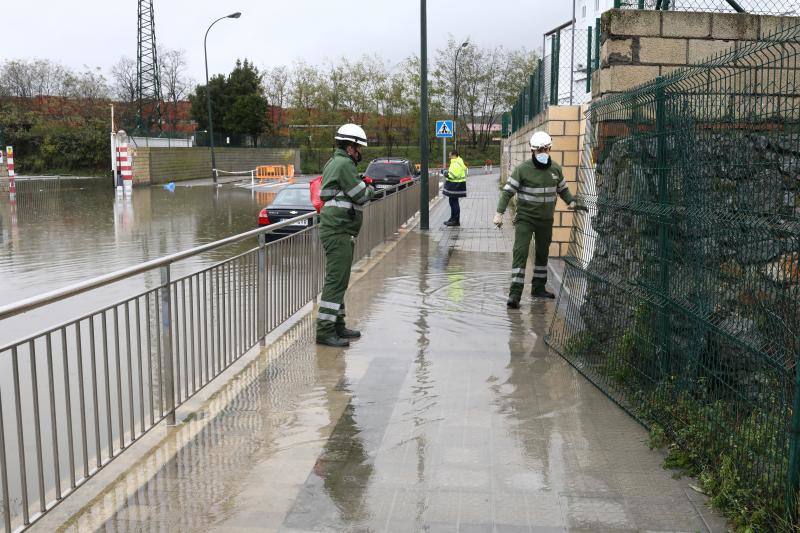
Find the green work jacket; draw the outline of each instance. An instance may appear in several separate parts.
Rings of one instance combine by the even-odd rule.
[[[337,149],[324,167],[320,198],[324,203],[320,216],[320,236],[342,233],[357,236],[362,225],[364,205],[372,198],[375,191],[358,177],[356,165],[347,153],[341,149]]]
[[[538,168],[530,158],[515,168],[502,190],[497,208],[498,213],[504,213],[511,198],[517,194],[517,212],[515,220],[522,220],[534,222],[545,220],[553,220],[558,195],[567,203],[573,202],[574,198],[569,190],[560,165],[552,161],[548,168]]]

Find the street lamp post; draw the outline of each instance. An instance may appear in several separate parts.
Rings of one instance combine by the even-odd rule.
[[[457,136],[456,132],[457,128],[458,99],[458,81],[457,74],[458,56],[461,51],[469,45],[469,38],[462,43],[456,51],[454,63],[454,92],[453,115],[453,137],[454,149],[457,149]]]
[[[210,91],[208,70],[207,51],[207,37],[210,30],[217,22],[226,18],[230,18],[237,19],[241,16],[241,12],[236,12],[226,16],[221,17],[213,22],[208,28],[205,34],[204,41],[205,74],[206,80],[207,105],[208,115],[208,132],[210,145],[212,166],[211,171],[213,183],[216,185],[217,181],[216,171],[216,164],[214,146],[213,129],[212,112]]]
[[[428,99],[427,44],[427,5],[426,0],[420,0],[421,30],[420,63],[420,150],[421,154],[420,205],[420,229],[429,230],[429,197],[428,186],[429,182],[428,155]]]

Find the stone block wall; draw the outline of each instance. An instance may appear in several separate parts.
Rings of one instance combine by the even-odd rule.
[[[153,148],[141,147],[135,149],[133,153],[134,185],[160,184],[171,182],[210,177],[211,161],[210,148]],[[300,167],[300,154],[298,149],[284,148],[215,148],[217,166],[220,170],[231,171],[253,170],[260,165],[280,164],[282,165],[293,164],[298,172]]]
[[[503,141],[501,172],[501,182],[503,183],[512,170],[531,156],[529,141],[532,134],[537,131],[544,131],[550,134],[553,139],[551,155],[554,161],[562,165],[564,175],[573,194],[577,193],[577,177],[581,151],[585,129],[585,118],[586,106],[551,106],[519,130]],[[563,201],[559,198],[557,202],[553,233],[553,241],[550,248],[550,257],[560,257],[566,254],[573,222],[573,214],[567,208]]]
[[[625,10],[610,10],[603,14],[601,25],[600,69],[593,74],[593,98],[612,93],[623,92],[648,82],[660,75],[667,75],[684,66],[704,63],[712,56],[729,50],[736,46],[763,39],[777,32],[797,24],[798,18],[724,13],[713,13]]]

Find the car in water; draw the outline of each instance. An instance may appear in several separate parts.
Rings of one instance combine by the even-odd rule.
[[[259,227],[267,226],[308,213],[315,212],[310,196],[310,185],[306,183],[291,184],[279,191],[271,203],[261,210],[258,217],[258,223]],[[316,222],[316,217],[312,217],[275,230],[266,234],[267,241],[274,241],[305,229]]]
[[[417,178],[417,173],[411,162],[406,159],[398,158],[384,157],[373,159],[369,164],[364,174],[363,178],[365,182],[371,185],[378,191],[385,189],[390,189],[399,185],[406,184],[410,184]]]

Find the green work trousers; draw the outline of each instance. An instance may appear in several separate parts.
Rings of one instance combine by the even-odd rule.
[[[509,295],[511,299],[520,300],[523,291],[526,267],[532,237],[535,241],[534,268],[532,286],[532,293],[544,289],[547,279],[547,269],[549,250],[552,239],[552,232],[553,220],[538,220],[534,222],[519,220],[515,222],[515,237],[513,249],[512,268],[512,280]]]
[[[354,253],[355,237],[345,233],[337,233],[321,237],[322,244],[325,255],[325,277],[317,321],[317,336],[325,336],[332,335],[345,326],[345,313],[344,298],[349,282]]]

